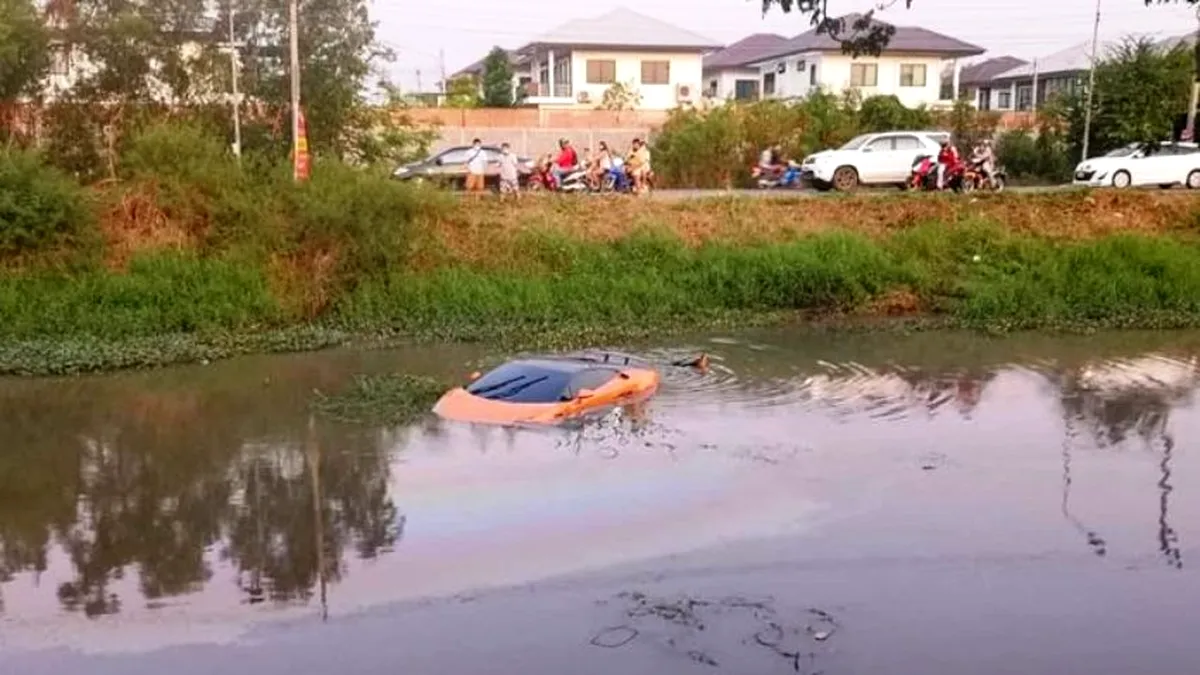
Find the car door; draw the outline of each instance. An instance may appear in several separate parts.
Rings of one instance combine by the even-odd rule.
[[[860,182],[865,183],[878,183],[888,181],[888,165],[894,161],[894,141],[892,135],[880,135],[867,142],[860,152],[860,156],[858,170]]]
[[[893,157],[888,166],[889,177],[888,182],[902,183],[907,180],[911,172],[913,164],[918,156],[925,154],[929,154],[929,150],[918,136],[910,134],[899,134],[894,137]]]
[[[1130,162],[1132,166],[1131,171],[1133,185],[1154,185],[1172,182],[1171,172],[1174,156],[1173,148],[1169,145],[1150,146]]]
[[[465,165],[470,148],[459,147],[447,150],[434,158],[435,169],[435,173],[443,175],[451,176],[465,173]]]

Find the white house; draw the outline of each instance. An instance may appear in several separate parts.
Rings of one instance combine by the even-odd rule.
[[[863,96],[894,95],[906,106],[932,105],[942,100],[941,74],[947,66],[952,70],[953,91],[957,91],[962,59],[984,53],[984,48],[919,27],[894,26],[895,31],[888,44],[879,56],[865,55],[854,57],[843,52],[841,44],[825,34],[818,34],[815,29],[792,38],[773,54],[751,64],[759,70],[764,97],[785,98],[802,97],[819,90],[838,92],[848,89],[858,90]],[[849,15],[841,18],[848,27],[859,20],[859,15]]]
[[[1089,40],[997,74],[985,85],[981,84],[977,101],[981,108],[1004,111],[1030,111],[1042,105],[1057,93],[1068,93],[1085,86],[1088,72],[1092,65],[1093,45]],[[1158,40],[1154,43],[1157,48],[1165,50],[1190,45],[1195,36],[1189,34]],[[1100,42],[1094,49],[1097,59],[1103,59],[1115,48],[1121,45],[1120,41]]]
[[[620,83],[641,97],[634,108],[645,110],[666,110],[699,100],[702,83],[702,59],[704,54],[722,48],[715,41],[624,8],[594,18],[571,21],[510,52],[510,61],[515,65],[514,85],[525,87],[525,104],[559,108],[594,108],[600,105],[606,90]],[[478,62],[457,74],[476,74],[481,71],[482,63]]]
[[[703,61],[704,96],[715,99],[745,101],[761,99],[761,75],[759,69],[750,65],[781,50],[788,41],[785,37],[774,34],[763,33],[751,35],[722,49],[704,56]]]

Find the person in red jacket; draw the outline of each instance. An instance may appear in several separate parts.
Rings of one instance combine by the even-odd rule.
[[[948,141],[943,141],[938,155],[937,178],[937,187],[940,191],[945,188],[945,177],[949,172],[958,167],[961,160],[957,148]]]
[[[557,185],[561,184],[566,175],[577,167],[579,162],[577,153],[566,138],[562,138],[559,142],[560,151],[551,170]]]

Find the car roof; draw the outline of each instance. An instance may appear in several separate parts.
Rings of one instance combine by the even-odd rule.
[[[609,364],[588,359],[565,357],[538,357],[510,361],[495,368],[512,367],[525,367],[533,369],[550,370],[563,373],[573,373],[595,369],[610,370],[616,372],[620,370],[616,364]]]

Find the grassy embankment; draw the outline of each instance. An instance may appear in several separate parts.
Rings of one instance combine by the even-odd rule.
[[[785,200],[720,199],[675,203],[622,199],[527,199],[518,204],[476,203],[404,186],[337,166],[319,166],[311,184],[296,189],[279,173],[265,178],[199,166],[171,172],[144,158],[149,168],[114,186],[84,193],[77,209],[52,213],[45,231],[25,242],[0,234],[0,373],[56,373],[212,359],[243,352],[317,348],[353,339],[485,339],[529,346],[561,346],[639,338],[675,328],[804,317],[845,319],[891,317],[992,329],[1110,327],[1184,327],[1200,325],[1200,206],[1189,192],[1013,194],[975,198],[912,196]]]

